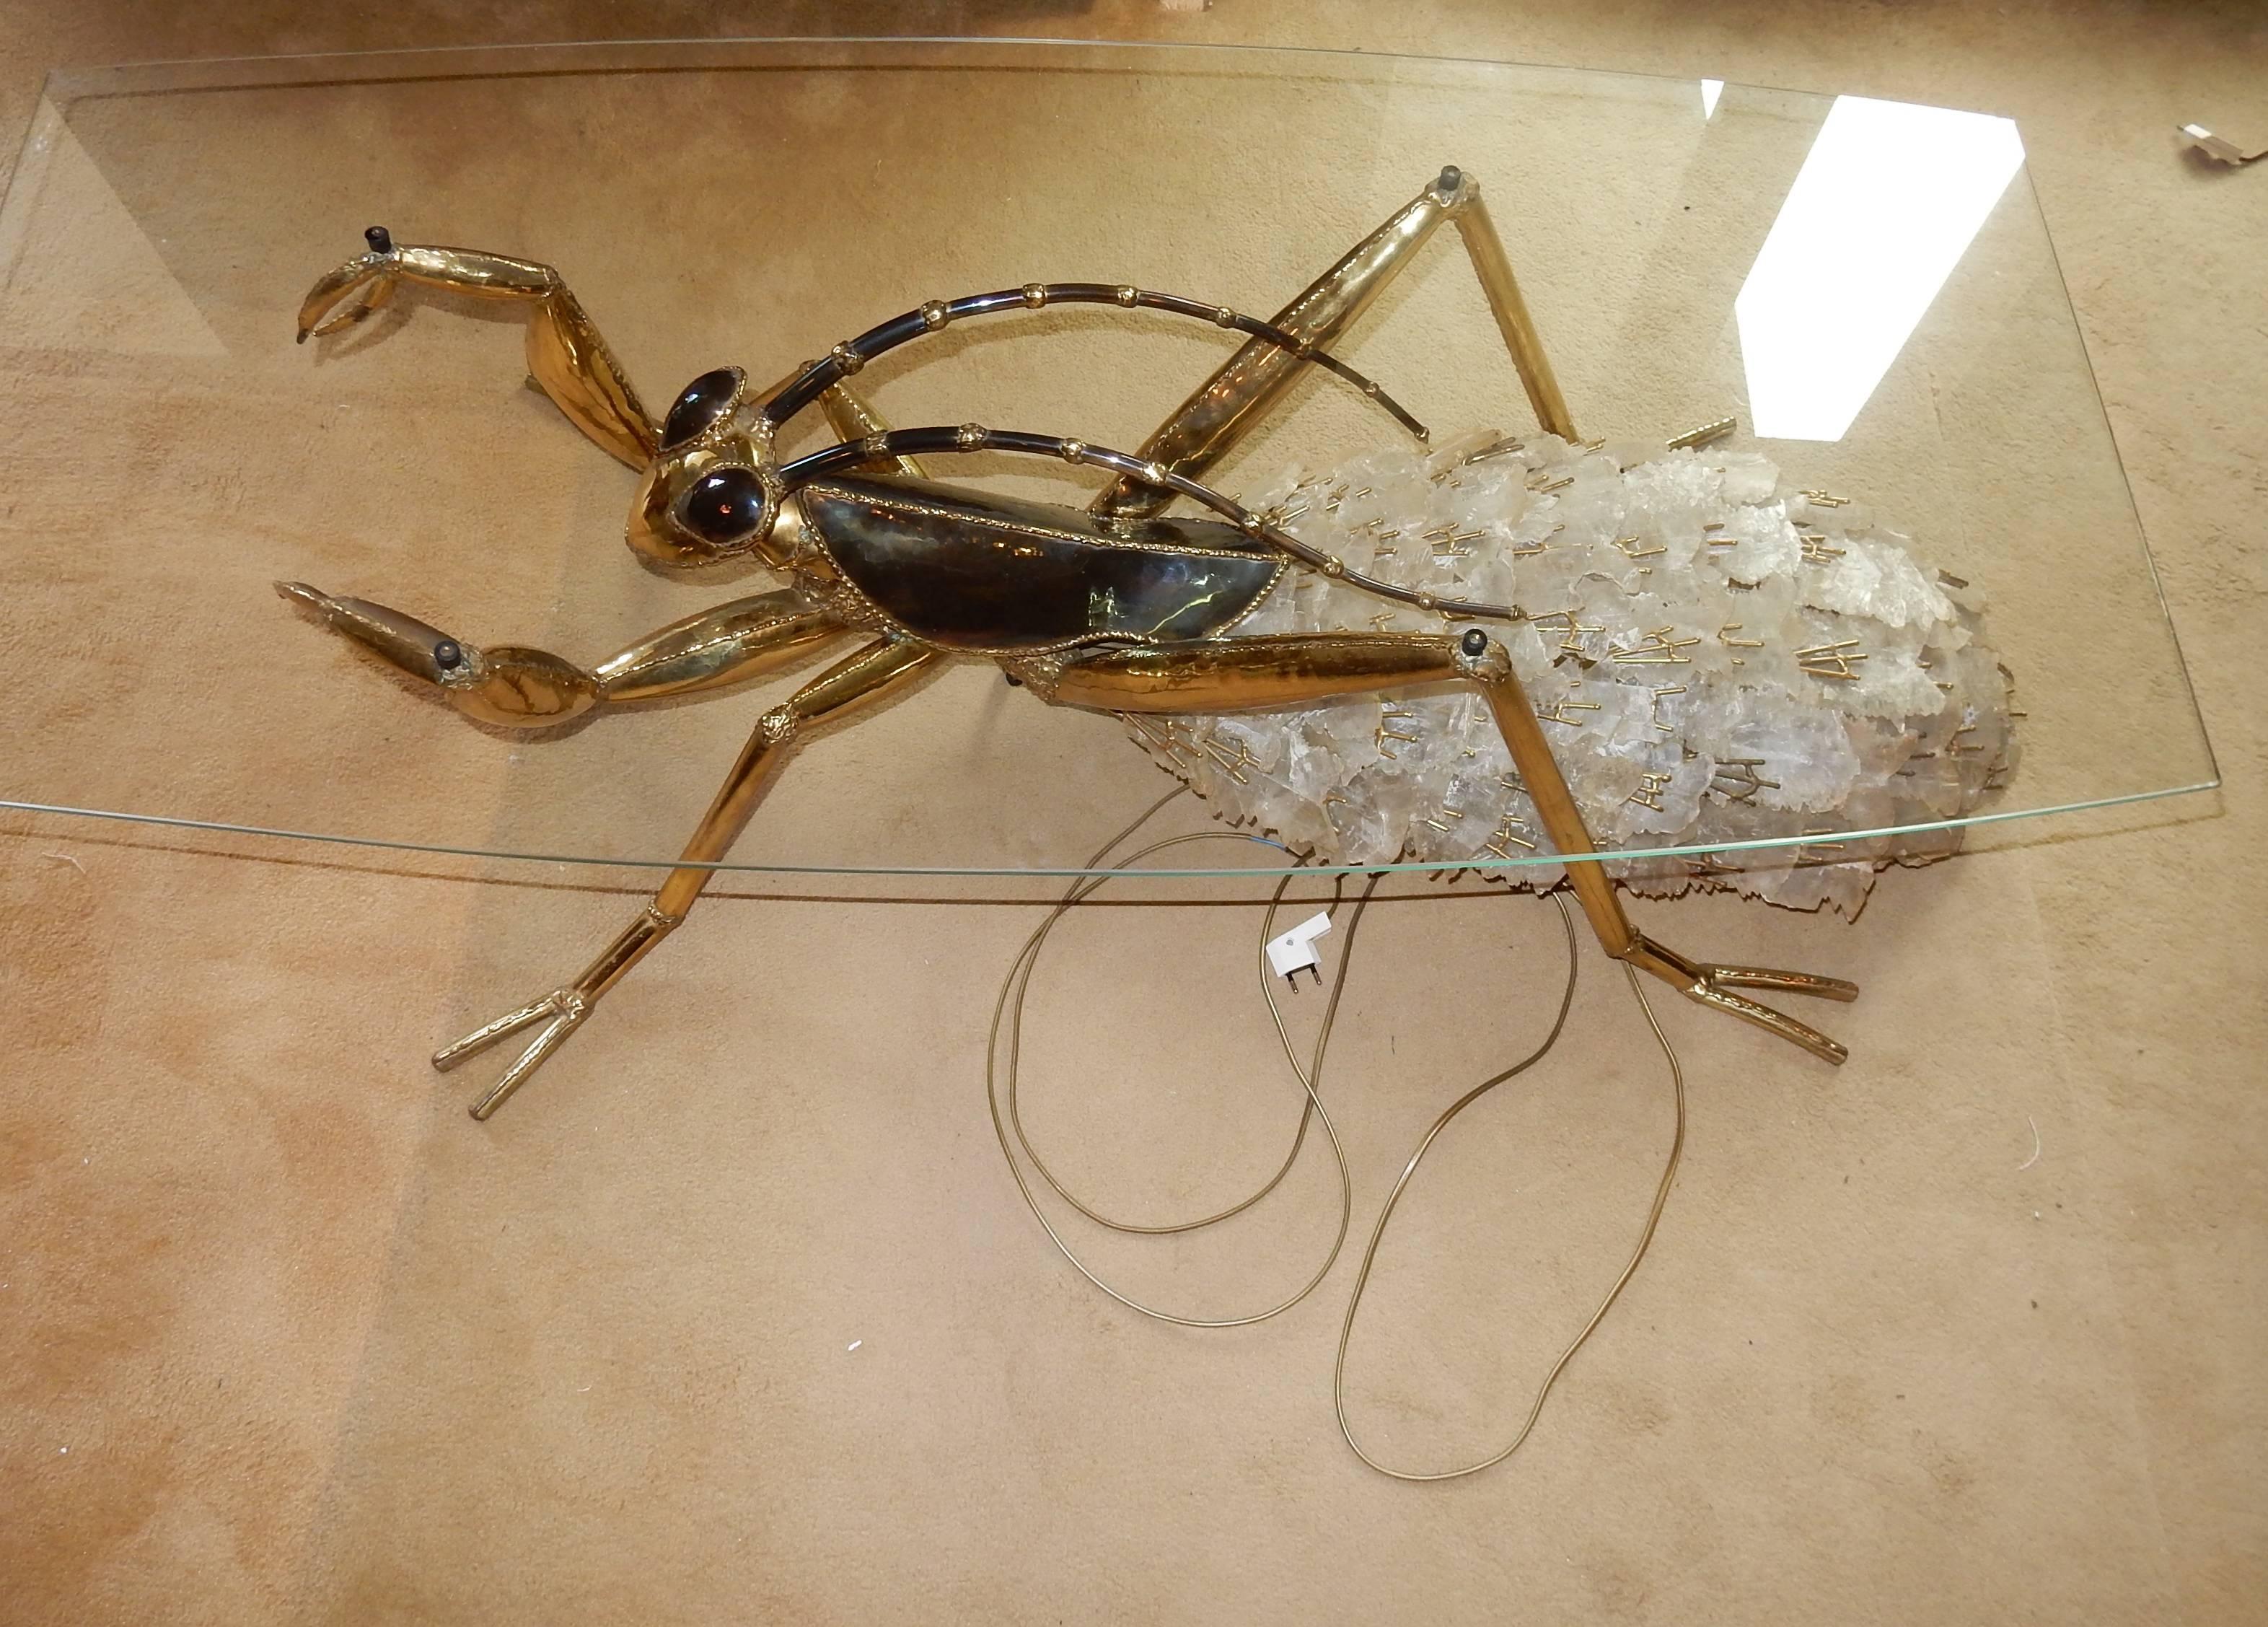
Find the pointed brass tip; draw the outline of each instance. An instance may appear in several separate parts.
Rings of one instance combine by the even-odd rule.
[[[516,1064],[482,1096],[468,1107],[470,1117],[479,1122],[486,1122],[504,1101],[512,1095],[526,1076],[527,1071]]]
[[[330,602],[328,595],[305,583],[277,580],[271,584],[280,597],[320,613],[327,612]]]

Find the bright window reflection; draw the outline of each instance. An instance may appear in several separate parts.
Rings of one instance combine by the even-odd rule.
[[[2006,118],[1903,103],[1839,96],[1831,107],[1734,304],[1754,432],[1761,438],[1839,440],[1874,392],[2023,161],[2015,124]]]
[[[1723,80],[1705,78],[1700,81],[1702,107],[1705,121],[1713,117],[1724,84]]]

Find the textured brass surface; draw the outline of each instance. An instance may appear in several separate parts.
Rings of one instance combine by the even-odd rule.
[[[1044,702],[1127,715],[1236,711],[1454,681],[1481,689],[1585,915],[1607,953],[1834,1062],[1840,1045],[1732,990],[1771,989],[1849,999],[1852,985],[1802,974],[1702,965],[1653,945],[1630,923],[1504,648],[1476,632],[1227,636],[1294,563],[1378,597],[1462,619],[1518,620],[1516,608],[1445,600],[1366,577],[1194,478],[1261,423],[1303,365],[1361,315],[1444,221],[1454,221],[1540,423],[1572,442],[1580,438],[1476,181],[1452,167],[1312,283],[1130,455],[1076,440],[963,424],[898,432],[841,379],[867,358],[849,342],[755,398],[737,369],[696,379],[688,394],[700,402],[667,449],[602,340],[555,271],[534,261],[454,248],[400,247],[373,230],[373,249],[324,276],[302,304],[298,336],[335,332],[383,305],[403,279],[478,298],[531,301],[529,367],[549,395],[593,439],[642,472],[625,537],[647,559],[682,566],[751,552],[795,578],[795,586],[733,601],[672,622],[587,670],[545,651],[508,644],[484,651],[387,607],[286,583],[278,591],[479,720],[517,727],[559,722],[598,705],[718,689],[808,644],[859,629],[879,636],[764,713],[653,902],[574,980],[479,1028],[435,1055],[446,1070],[532,1026],[537,1035],[472,1110],[485,1118],[564,1042],[600,998],[684,919],[806,729],[862,708],[951,653],[990,655]],[[1004,451],[1103,465],[1120,476],[1088,512],[978,494],[924,480],[912,454]],[[745,408],[805,379],[841,445],[784,467],[774,460],[782,418]],[[1227,520],[1156,518],[1177,496],[1202,504]],[[913,316],[924,331],[946,327],[954,308],[932,299]],[[1048,304],[1045,284],[1017,291],[1021,308]],[[1130,310],[1146,298],[1130,283],[1112,297]],[[697,523],[680,504],[704,493]]]
[[[644,469],[626,523],[625,540],[631,550],[657,563],[675,567],[696,566],[711,562],[713,554],[681,531],[672,516],[672,509],[688,484],[722,461],[724,454],[716,447],[697,442],[662,455]]]
[[[1472,178],[1451,168],[1351,251],[1272,319],[1272,325],[1308,346],[1330,347],[1416,257],[1444,221],[1454,221],[1540,424],[1570,441],[1580,439],[1497,232]],[[1235,444],[1295,380],[1301,363],[1296,353],[1257,339],[1248,342],[1189,397],[1141,447],[1141,455],[1187,476],[1200,475]],[[1094,499],[1094,512],[1122,515],[1158,513],[1171,499],[1171,494],[1123,478]]]
[[[594,1004],[681,923],[715,872],[710,865],[724,857],[743,829],[803,728],[849,713],[883,696],[942,657],[935,649],[894,640],[878,640],[835,665],[800,688],[787,702],[764,713],[681,855],[688,866],[671,871],[650,905],[573,981],[476,1029],[436,1053],[433,1065],[446,1071],[533,1024],[543,1024],[534,1041],[470,1109],[475,1119],[487,1119],[586,1019]]]
[[[846,440],[885,433],[890,427],[866,400],[840,382],[826,390],[820,398],[821,409],[833,431]],[[911,478],[923,478],[926,471],[914,457],[900,456],[878,460],[869,467],[876,470],[887,470]]]
[[[1494,319],[1513,361],[1539,424],[1571,443],[1581,440],[1517,283],[1508,258],[1482,199],[1477,184],[1466,176],[1451,215],[1482,283]]]
[[[1214,713],[1298,704],[1336,695],[1356,694],[1449,681],[1457,677],[1456,640],[1449,636],[1351,633],[1269,635],[1166,647],[1103,653],[1066,662],[1056,685],[1057,703],[1118,712],[1158,713]]]
[[[687,693],[733,682],[768,669],[809,644],[840,635],[841,629],[794,590],[781,590],[733,601],[686,617],[651,635],[602,662],[593,670],[606,699],[620,702]]]
[[[1254,426],[1296,379],[1301,366],[1297,357],[1277,345],[1253,339],[1191,394],[1141,447],[1141,454],[1192,476],[1203,472]],[[1329,347],[1364,313],[1447,217],[1447,205],[1430,188],[1404,206],[1271,319],[1273,326],[1316,348]],[[1092,505],[1096,512],[1123,515],[1155,514],[1172,497],[1123,479],[1103,492]]]
[[[1613,881],[1599,862],[1583,860],[1595,850],[1581,813],[1549,746],[1539,718],[1508,660],[1496,659],[1477,667],[1448,636],[1385,633],[1262,636],[1160,649],[1114,652],[1067,662],[1057,681],[1056,703],[1132,713],[1211,713],[1306,703],[1330,696],[1460,679],[1481,688],[1546,833],[1566,863],[1566,879],[1601,945],[1611,955],[1663,980],[1701,1004],[1749,1021],[1834,1064],[1845,1059],[1845,1048],[1796,1020],[1730,991],[1736,987],[1764,988],[1844,1000],[1856,998],[1855,985],[1802,973],[1701,964],[1652,943],[1629,920]]]
[[[1700,425],[1668,439],[1664,445],[1671,450],[1696,448],[1711,444],[1733,433],[1739,423],[1735,416],[1727,416]]]
[[[1286,569],[1281,554],[1253,550],[1236,529],[1214,521],[1166,519],[1107,525],[1068,508],[989,497],[932,483],[853,478],[811,484],[799,492],[803,520],[814,546],[894,626],[917,637],[972,653],[1031,653],[1073,648],[1105,637],[1161,644],[1217,636],[1247,615]]]
[[[399,246],[355,257],[318,280],[301,306],[298,339],[339,332],[388,302],[397,283],[403,280],[476,298],[527,301],[534,305],[526,341],[529,371],[560,410],[591,438],[632,467],[642,467],[658,449],[658,431],[603,338],[556,271],[537,262],[454,247]],[[357,293],[359,302],[338,309]]]

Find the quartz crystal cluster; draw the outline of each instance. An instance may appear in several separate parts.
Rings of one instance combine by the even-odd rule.
[[[1727,888],[1793,907],[1859,912],[1881,865],[1940,857],[1958,847],[1957,831],[1859,839],[1844,834],[1959,816],[2000,786],[2015,766],[2007,672],[1983,640],[1981,591],[1929,563],[1922,551],[1848,494],[1783,489],[1777,467],[1759,453],[1482,434],[1431,453],[1374,453],[1322,475],[1294,470],[1266,498],[1269,513],[1296,536],[1371,576],[1449,596],[1517,607],[1525,621],[1496,624],[1600,850],[1697,848],[1767,838],[1815,839],[1772,847],[1608,861],[1609,871],[1644,894]],[[1334,865],[1439,861],[1446,869],[1549,856],[1552,849],[1479,695],[1440,688],[1251,714],[1130,720],[1138,739],[1231,821],[1270,832],[1296,851]],[[1449,630],[1462,626],[1305,571],[1291,572],[1236,632]],[[1512,885],[1545,889],[1563,874],[1550,863],[1491,870]]]

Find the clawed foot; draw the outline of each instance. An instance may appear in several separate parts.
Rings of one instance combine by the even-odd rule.
[[[586,1019],[592,1005],[589,997],[575,989],[560,989],[499,1018],[438,1051],[432,1058],[434,1068],[446,1072],[531,1025],[543,1024],[533,1041],[490,1091],[473,1104],[469,1111],[475,1120],[484,1120],[549,1058]]]
[[[364,645],[405,673],[445,688],[463,688],[477,682],[482,664],[479,653],[433,627],[400,611],[359,599],[333,596],[306,583],[278,581],[273,585],[280,597],[318,615],[326,625]]]
[[[370,249],[319,278],[301,305],[298,324],[298,340],[334,333],[360,321],[387,304],[403,279],[480,299],[544,300],[560,290],[558,277],[549,267],[502,255],[445,247],[395,245],[386,228],[372,226],[364,233]]]
[[[504,727],[541,727],[571,721],[602,699],[601,687],[594,675],[549,652],[512,644],[483,649],[453,637],[407,614],[364,600],[330,595],[305,583],[278,581],[274,585],[280,596],[318,615],[327,625],[372,650],[398,669],[438,688],[458,710],[480,721]]]
[[[585,1021],[596,1001],[681,921],[682,915],[668,913],[658,904],[651,905],[628,925],[576,980],[488,1024],[438,1051],[432,1060],[437,1070],[446,1071],[523,1029],[541,1024],[534,1038],[494,1086],[470,1108],[473,1118],[485,1120]]]
[[[1719,966],[1695,962],[1643,937],[1622,958],[1666,981],[1697,1003],[1739,1018],[1798,1045],[1823,1060],[1838,1065],[1847,1059],[1847,1048],[1802,1021],[1731,990],[1737,989],[1760,989],[1801,994],[1847,1003],[1857,999],[1859,989],[1848,981],[1799,972],[1757,968]]]
[[[371,250],[320,277],[304,300],[298,317],[297,342],[303,343],[311,336],[327,335],[359,322],[389,302],[397,288],[400,258],[385,227],[372,226],[364,233]],[[330,313],[359,291],[360,300],[335,315]]]

